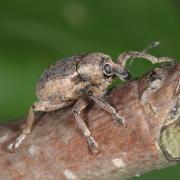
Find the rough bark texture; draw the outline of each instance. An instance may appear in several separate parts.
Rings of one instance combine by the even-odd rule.
[[[100,153],[94,155],[88,149],[85,138],[79,132],[72,113],[71,107],[54,112],[46,113],[39,118],[32,132],[15,153],[8,153],[5,148],[10,141],[19,134],[21,121],[0,126],[0,180],[43,180],[62,180],[66,179],[73,180],[81,179],[85,180],[90,179],[100,179],[104,180],[109,179],[125,179],[133,176],[137,176],[150,170],[162,168],[173,165],[180,160],[180,65],[161,68],[153,71],[139,80],[130,82],[122,87],[113,90],[108,99],[111,104],[117,109],[118,113],[125,117],[128,125],[127,128],[122,127],[112,120],[111,116],[95,104],[87,110],[85,114],[86,122],[99,146]]]

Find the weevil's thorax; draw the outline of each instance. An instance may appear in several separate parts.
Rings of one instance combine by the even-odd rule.
[[[79,62],[77,67],[77,71],[79,75],[84,81],[88,81],[92,83],[94,85],[98,87],[103,90],[107,89],[108,85],[112,82],[112,77],[108,77],[104,75],[102,68],[102,62],[106,59],[111,59],[108,55],[101,53],[91,53],[86,56],[80,61]]]

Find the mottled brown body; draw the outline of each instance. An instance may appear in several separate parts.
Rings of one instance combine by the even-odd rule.
[[[77,69],[77,65],[79,61],[83,56],[75,56],[60,60],[56,63],[56,64],[52,66],[43,73],[40,79],[37,84],[36,93],[40,101],[52,101],[57,102],[64,101],[68,101],[72,100],[73,101],[78,99],[82,94],[83,93],[79,91],[87,84],[83,82],[82,83],[80,77],[78,74]]]
[[[124,81],[130,79],[130,74],[125,68],[126,63],[127,59],[132,58],[138,57],[147,59],[154,63],[169,61],[169,58],[157,58],[151,55],[147,54],[145,50],[141,52],[131,51],[120,55],[117,60],[117,63],[113,62],[111,58],[107,55],[102,53],[92,53],[80,55],[69,57],[59,61],[44,72],[40,78],[37,85],[36,91],[39,101],[34,103],[30,109],[28,117],[23,131],[13,142],[8,145],[8,149],[13,152],[23,141],[27,135],[31,133],[34,122],[34,116],[36,111],[52,111],[57,110],[70,105],[74,104],[73,110],[74,116],[78,126],[82,133],[86,138],[88,144],[92,152],[94,153],[98,152],[97,145],[84,121],[80,115],[81,111],[85,109],[88,104],[90,100],[92,100],[105,110],[110,113],[111,113],[113,118],[119,123],[126,126],[124,118],[116,112],[116,111],[110,104],[105,101],[104,97],[106,90],[108,86],[112,81],[115,76],[117,76]],[[156,43],[150,46],[151,47],[155,46],[159,43]],[[150,48],[148,47],[146,50]]]
[[[38,82],[36,90],[37,96],[40,101],[48,101],[59,102],[70,101],[74,102],[80,98],[91,85],[98,87],[102,94],[106,91],[107,87],[111,82],[112,78],[104,77],[104,75],[100,69],[102,59],[110,58],[109,56],[101,53],[92,53],[90,54],[86,54],[69,57],[59,61],[44,72]]]

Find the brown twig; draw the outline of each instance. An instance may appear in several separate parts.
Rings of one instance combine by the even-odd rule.
[[[128,125],[128,128],[121,127],[113,121],[111,116],[101,109],[96,105],[92,106],[86,113],[87,124],[91,131],[93,136],[99,144],[100,153],[95,155],[90,152],[84,138],[78,130],[71,109],[71,107],[54,112],[47,113],[41,117],[35,126],[31,135],[29,135],[18,150],[14,153],[8,153],[5,148],[12,139],[18,135],[21,121],[0,126],[0,180],[43,180],[41,179],[49,180],[62,180],[66,179],[73,180],[81,179],[85,180],[90,179],[125,179],[155,169],[163,168],[167,166],[174,165],[176,161],[180,160],[180,65],[178,65],[156,69],[149,74],[136,81],[133,81],[120,88],[114,89],[110,95],[109,101],[126,120]]]

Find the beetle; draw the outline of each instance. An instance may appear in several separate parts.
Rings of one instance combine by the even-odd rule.
[[[47,112],[56,110],[72,105],[74,105],[72,109],[75,119],[79,128],[84,136],[85,136],[90,149],[94,153],[98,152],[98,145],[91,135],[91,134],[83,119],[82,119],[80,115],[82,110],[86,108],[86,107],[91,99],[96,103],[102,108],[108,112],[112,114],[113,119],[114,119],[119,123],[126,126],[125,119],[121,115],[116,112],[115,108],[108,103],[104,99],[106,92],[107,88],[115,77],[117,76],[123,81],[130,80],[131,75],[125,67],[128,59],[137,57],[147,59],[153,63],[163,62],[169,60],[167,57],[157,58],[151,55],[146,53],[147,50],[153,47],[158,45],[157,41],[149,46],[145,50],[140,52],[136,51],[124,52],[118,57],[116,62],[113,61],[109,55],[102,53],[98,52],[72,56],[58,61],[43,73],[40,78],[37,84],[36,89],[36,93],[39,101],[34,103],[31,107],[24,127],[22,131],[18,137],[7,146],[8,150],[12,153],[23,141],[27,135],[31,133],[34,122],[34,113],[37,111]]]

